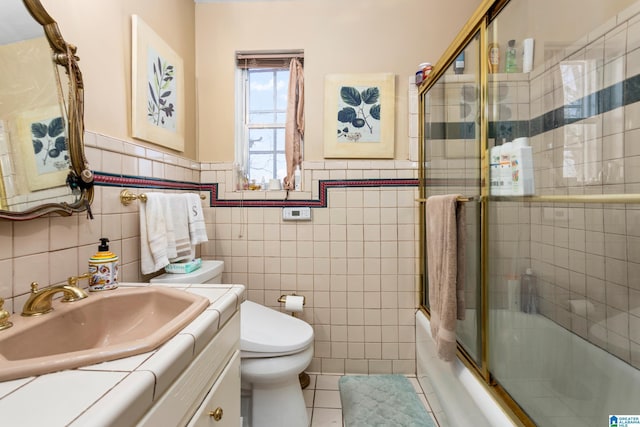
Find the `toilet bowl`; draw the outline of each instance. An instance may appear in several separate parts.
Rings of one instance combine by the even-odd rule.
[[[241,306],[241,378],[244,397],[250,399],[249,425],[256,427],[278,427],[282,426],[299,427],[308,427],[308,417],[298,375],[310,364],[313,356],[313,328],[307,323],[294,317],[250,301],[244,301]]]
[[[308,417],[302,391],[298,377],[311,362],[313,355],[313,343],[314,333],[312,327],[302,320],[250,301],[244,301],[241,305],[241,332],[240,347],[241,353],[242,413],[244,426],[263,427],[308,427]],[[224,265],[223,261],[204,260],[198,270],[184,274],[165,273],[150,280],[152,284],[211,284],[220,283]]]

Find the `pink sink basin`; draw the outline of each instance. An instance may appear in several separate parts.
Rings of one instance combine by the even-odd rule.
[[[15,379],[69,369],[143,353],[153,350],[170,339],[208,307],[209,299],[177,289],[161,287],[124,288],[89,294],[88,298],[70,303],[54,302],[54,311],[41,316],[31,317],[11,316],[14,327],[0,332],[0,381]]]

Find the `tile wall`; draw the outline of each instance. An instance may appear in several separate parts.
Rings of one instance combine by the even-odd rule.
[[[638,193],[640,178],[638,139],[640,132],[640,89],[637,82],[640,71],[640,17],[637,4],[634,10],[625,11],[561,53],[533,76],[531,83],[531,112],[533,118],[559,108],[566,124],[532,137],[535,165],[548,165],[538,170],[535,177],[538,194],[613,194]],[[637,205],[571,205],[533,206],[530,211],[531,231],[531,264],[539,276],[543,313],[563,326],[636,367],[640,367],[640,291],[638,245],[640,211]]]
[[[416,268],[417,246],[416,186],[389,185],[351,188],[348,180],[392,180],[417,177],[415,162],[391,161],[335,161],[305,162],[303,191],[290,194],[290,199],[309,200],[319,198],[318,185],[320,180],[346,180],[345,187],[327,189],[327,207],[313,208],[311,222],[282,222],[282,208],[262,207],[204,207],[210,242],[202,245],[200,255],[206,259],[225,260],[224,282],[246,284],[249,299],[277,308],[279,295],[295,292],[307,298],[303,318],[313,325],[315,333],[315,356],[308,371],[330,373],[415,373],[414,313],[417,306]],[[121,281],[146,281],[151,277],[140,274],[140,258],[138,201],[124,207],[119,200],[120,187],[97,185],[92,207],[95,219],[89,221],[84,214],[67,217],[54,216],[23,222],[0,221],[0,272],[0,295],[7,300],[7,309],[19,312],[26,299],[30,283],[35,280],[44,285],[61,282],[85,270],[88,258],[96,252],[100,237],[109,237],[111,250],[120,255]],[[86,153],[93,171],[115,176],[142,177],[192,183],[218,183],[218,199],[242,199],[283,200],[285,192],[233,192],[232,164],[203,164],[87,131]],[[134,192],[153,191],[133,187]]]
[[[415,373],[415,337],[413,316],[417,305],[416,273],[418,228],[416,203],[417,189],[413,187],[392,187],[330,188],[328,192],[327,207],[312,209],[312,221],[282,221],[282,208],[214,208],[212,214],[212,241],[202,246],[202,257],[225,260],[224,282],[247,284],[249,299],[277,308],[279,295],[295,293],[306,297],[306,305],[302,317],[315,327],[315,356],[309,369],[316,372],[351,373]],[[407,161],[327,161],[304,163],[303,186],[301,193],[290,193],[290,199],[317,199],[319,180],[390,180],[416,177],[415,164]],[[233,187],[231,165],[203,165],[202,182],[218,182],[222,192],[232,198],[266,198],[273,201],[274,195],[256,192],[230,193]]]
[[[637,204],[534,204],[527,206],[510,202],[501,202],[491,210],[491,240],[497,242],[493,247],[494,267],[492,279],[497,288],[492,297],[496,307],[506,301],[505,278],[515,271],[518,275],[531,266],[538,279],[541,314],[636,367],[640,367],[640,293],[638,245],[640,211]],[[640,36],[640,16],[637,4],[562,51],[530,74],[530,113],[528,130],[534,155],[536,195],[622,194],[638,193],[640,178],[638,139],[640,135]]]
[[[533,148],[536,195],[624,194],[640,192],[640,150],[638,146],[640,125],[640,3],[637,3],[571,45],[554,53],[553,58],[528,74],[492,74],[489,83],[489,146],[527,135]],[[489,213],[490,303],[493,308],[507,307],[507,279],[522,274],[528,266],[532,268],[538,279],[541,313],[563,326],[636,367],[640,367],[640,297],[639,264],[640,209],[638,205],[556,204],[529,204],[502,201],[491,204]],[[464,191],[464,186],[456,187],[455,178],[477,178],[477,152],[472,151],[478,144],[473,138],[473,129],[468,127],[467,95],[473,91],[472,75],[448,75],[432,88],[425,122],[431,138],[427,146],[428,176],[451,190]]]

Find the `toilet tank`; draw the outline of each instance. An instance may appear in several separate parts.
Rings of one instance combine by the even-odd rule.
[[[166,273],[155,277],[150,280],[150,283],[155,284],[220,284],[222,279],[222,275],[224,268],[224,261],[214,260],[203,260],[201,268],[189,273]]]

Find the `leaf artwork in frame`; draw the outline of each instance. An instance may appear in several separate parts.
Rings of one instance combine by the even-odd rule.
[[[380,98],[380,88],[376,86],[341,86],[338,101],[337,130],[338,140],[345,142],[379,142],[381,130],[380,127],[380,115],[381,111]]]
[[[38,175],[67,170],[70,164],[70,158],[68,150],[64,119],[60,116],[58,117],[50,118],[34,121],[30,124],[31,138],[33,149],[35,167]]]
[[[131,132],[133,137],[178,151],[184,151],[185,145],[185,100],[184,63],[181,57],[156,33],[137,15],[132,15],[132,94],[131,98],[132,108]]]
[[[154,125],[170,130],[176,130],[176,86],[174,78],[175,67],[161,56],[155,49],[149,46],[148,53],[148,61],[147,72],[148,82],[147,117],[149,122]]]
[[[391,73],[367,73],[363,74],[326,74],[325,79],[324,116],[324,158],[359,158],[382,159],[394,157],[395,134],[395,75]]]
[[[17,135],[15,152],[19,154],[17,158],[16,171],[22,176],[21,180],[30,192],[58,187],[65,185],[70,166],[70,156],[68,144],[68,123],[59,105],[52,105],[18,113],[12,126]],[[19,191],[23,191],[20,183],[16,188],[21,187]]]

